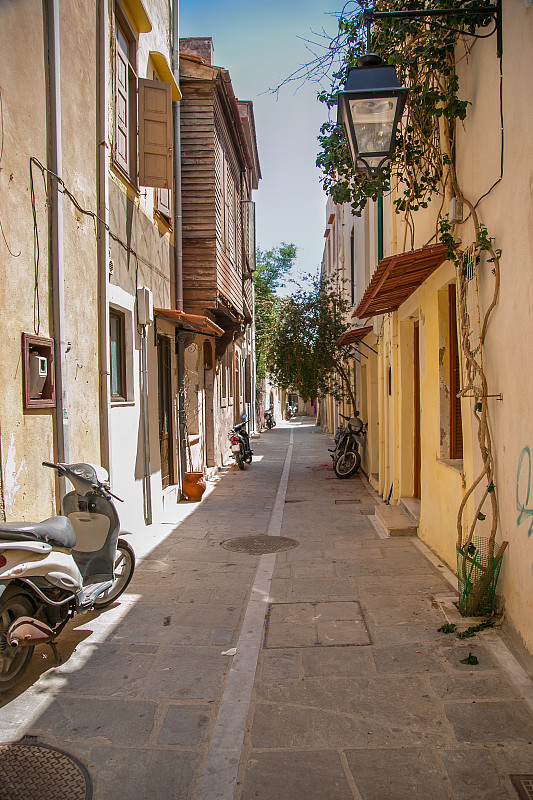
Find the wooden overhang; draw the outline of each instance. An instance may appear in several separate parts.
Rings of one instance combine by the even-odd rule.
[[[447,249],[445,245],[436,244],[384,258],[380,261],[368,286],[358,306],[352,316],[361,319],[368,318],[378,314],[388,313],[397,310],[414,292],[447,258]]]
[[[350,329],[344,332],[339,338],[336,343],[336,347],[339,347],[356,343],[365,337],[369,333],[373,331],[373,325],[361,326]]]
[[[224,330],[207,317],[199,315],[189,314],[179,310],[173,309],[155,308],[154,313],[156,317],[170,322],[179,327],[205,335],[212,336],[223,336]]]

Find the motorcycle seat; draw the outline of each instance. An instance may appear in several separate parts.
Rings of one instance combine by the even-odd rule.
[[[76,542],[76,535],[70,520],[64,516],[56,516],[37,523],[0,523],[0,541],[41,541],[67,549],[74,549]]]

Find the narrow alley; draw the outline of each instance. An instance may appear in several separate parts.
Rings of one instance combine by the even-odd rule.
[[[372,516],[378,499],[361,474],[344,481],[334,477],[327,449],[332,441],[307,417],[265,432],[254,444],[254,462],[245,472],[228,467],[213,480],[201,504],[179,504],[181,518],[134,532],[129,538],[140,559],[128,591],[107,611],[77,619],[57,642],[63,663],[57,667],[49,646],[38,647],[26,679],[1,699],[1,740],[12,742],[29,735],[80,760],[90,777],[93,800],[438,800],[517,800],[511,777],[533,772],[533,685],[504,644],[495,626],[464,640],[438,630],[447,623],[456,623],[458,632],[478,622],[461,618],[453,603],[456,596],[451,574],[417,538],[387,538]],[[0,800],[15,797],[0,786]],[[479,663],[464,664],[471,653]],[[241,539],[245,552],[234,549]]]

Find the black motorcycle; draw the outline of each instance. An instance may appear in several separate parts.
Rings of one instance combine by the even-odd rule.
[[[235,424],[229,435],[232,453],[240,470],[244,470],[246,464],[251,464],[253,452],[250,447],[249,435],[246,429],[247,419],[247,414],[244,414],[241,423]]]
[[[347,420],[347,424],[344,428],[340,427],[335,434],[335,449],[330,451],[336,476],[342,479],[348,478],[355,474],[360,467],[361,461],[361,456],[358,449],[363,446],[363,439],[366,434],[367,428],[367,424],[363,423],[356,412],[354,417],[349,418],[344,415],[340,414],[343,419]]]
[[[276,422],[274,418],[274,412],[272,407],[264,410],[264,414],[265,422],[266,426],[269,430],[276,426]]]

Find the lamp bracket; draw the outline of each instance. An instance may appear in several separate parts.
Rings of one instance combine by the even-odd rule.
[[[497,37],[497,57],[502,58],[502,7],[501,0],[496,0],[496,3],[485,7],[469,8],[419,9],[381,12],[366,8],[363,12],[363,24],[367,30],[367,50],[370,50],[370,31],[372,23],[376,20],[383,19],[422,19],[428,17],[459,17],[463,18],[474,17],[491,17],[495,21]],[[464,35],[470,35],[467,31]]]

